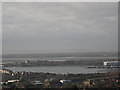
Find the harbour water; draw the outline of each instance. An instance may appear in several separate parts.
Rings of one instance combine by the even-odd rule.
[[[43,66],[41,67],[7,67],[5,68],[13,71],[17,71],[22,72],[20,71],[33,72],[42,72],[57,73],[75,73],[73,74],[82,73],[86,74],[89,73],[100,73],[108,71],[104,68],[98,68],[100,69],[96,68],[88,68],[84,66]]]
[[[41,55],[36,56],[32,55],[28,55],[28,57],[26,54],[26,57],[20,56],[19,55],[15,57],[16,56],[9,57],[11,56],[2,58],[2,62],[3,64],[6,63],[22,62],[23,62],[27,61],[25,60],[34,61],[39,61],[37,60],[42,61],[40,60],[45,61],[62,61],[67,60],[78,61],[80,60],[86,62],[96,62],[94,63],[98,62],[96,63],[100,62],[100,63],[104,61],[104,60],[108,60],[111,59],[109,60],[115,59],[116,61],[117,57],[109,57],[111,56],[107,57],[84,57],[77,55],[79,56],[74,56],[74,55],[72,56],[68,55],[64,56],[60,55],[62,56],[58,55],[58,57],[55,53],[55,57],[53,53],[51,56],[44,54],[46,55],[43,55],[39,56]],[[13,71],[18,71],[22,72],[20,71],[33,72],[42,72],[57,73],[75,73],[73,74],[80,73],[100,73],[109,71],[108,69],[102,68],[87,68],[87,66],[74,66],[76,65],[72,66],[73,65],[69,66],[64,66],[60,65],[62,66],[39,66],[33,67],[35,66],[29,67],[6,67],[4,68],[9,69]]]

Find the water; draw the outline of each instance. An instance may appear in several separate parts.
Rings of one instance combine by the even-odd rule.
[[[88,73],[92,73],[105,72],[105,69],[91,68],[87,68],[84,66],[44,66],[40,67],[6,67],[6,69],[9,69],[15,71],[19,71],[34,72],[42,72],[57,73],[75,73],[73,74],[82,73],[87,74]]]
[[[42,72],[57,73],[76,73],[74,74],[79,73],[95,73],[102,72],[106,72],[106,69],[100,68],[102,69],[94,68],[87,68],[84,66],[45,66],[39,67],[35,66],[37,67],[6,67],[6,69],[9,69],[15,71],[19,71],[34,72]],[[45,55],[41,55],[40,57],[40,55],[36,56],[37,57],[30,55],[32,56],[20,57],[19,55],[15,57],[6,57],[2,58],[2,63],[8,63],[19,62],[28,60],[33,61],[42,60],[46,60],[51,61],[51,60],[55,61],[68,60],[73,60],[75,61],[80,60],[92,62],[96,62],[96,61],[100,63],[104,61],[104,60],[113,59],[117,59],[117,57],[90,57],[74,56],[75,55],[71,56],[68,55],[64,56],[59,56],[52,54],[52,56],[47,55],[49,56],[47,56],[45,53]]]

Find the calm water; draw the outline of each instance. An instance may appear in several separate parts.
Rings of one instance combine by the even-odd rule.
[[[9,69],[15,71],[19,71],[34,72],[43,72],[58,73],[76,73],[74,74],[79,73],[86,73],[84,74],[88,73],[92,73],[103,72],[109,71],[105,69],[91,68],[87,68],[83,66],[43,66],[41,67],[8,67],[5,69]],[[15,58],[4,58],[2,59],[2,63],[12,63],[17,61],[20,62],[18,61],[33,60],[33,61],[40,60],[49,60],[47,61],[52,60],[57,60],[55,61],[62,60],[84,60],[88,61],[86,60],[90,61],[89,60],[93,62],[97,60],[101,62],[102,61],[110,59],[117,59],[117,57],[75,57],[77,56],[73,57],[69,57],[71,56],[65,57],[67,56],[63,57],[50,57],[46,56],[44,57],[40,57],[34,58],[36,57],[24,58],[17,58],[19,57]]]
[[[43,72],[58,73],[75,73],[73,74],[80,73],[86,73],[84,74],[88,73],[92,73],[103,72],[107,71],[104,69],[90,68],[87,68],[83,66],[45,66],[41,67],[8,67],[5,69],[9,69],[15,71],[19,71],[34,72]]]

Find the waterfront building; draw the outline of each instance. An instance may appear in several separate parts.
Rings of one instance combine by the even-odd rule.
[[[109,67],[120,67],[120,62],[118,61],[106,61],[102,63],[104,64],[102,65]]]

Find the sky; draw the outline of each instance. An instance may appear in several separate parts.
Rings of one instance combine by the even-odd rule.
[[[119,0],[0,0],[3,2],[119,2]]]
[[[35,52],[39,53],[46,52],[108,52],[117,51],[118,49],[118,6],[117,2],[110,2],[112,3],[105,2],[101,3],[95,2],[63,2],[36,2],[32,3],[28,2],[23,2],[19,3],[15,2],[10,3],[8,2],[2,4],[2,45],[3,53],[31,53]]]
[[[2,35],[1,36],[2,32],[2,4],[0,2],[0,47],[1,47]],[[0,48],[0,50],[1,50],[1,49]]]

